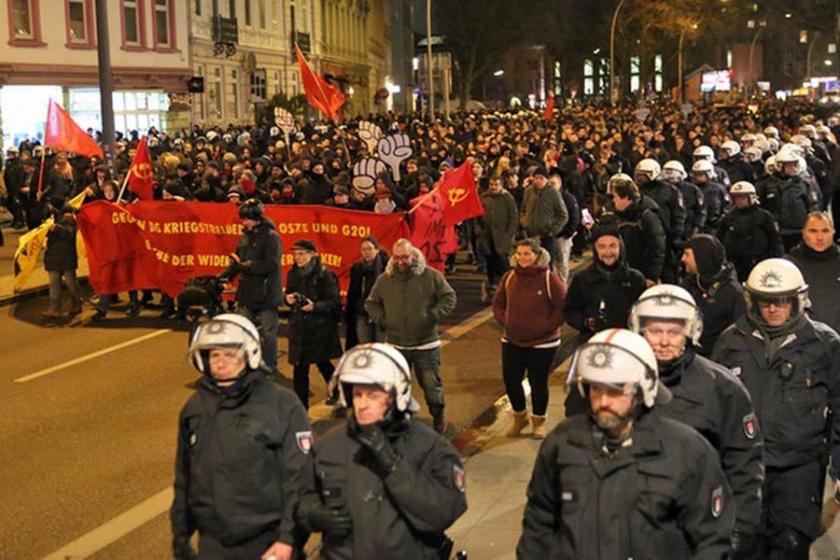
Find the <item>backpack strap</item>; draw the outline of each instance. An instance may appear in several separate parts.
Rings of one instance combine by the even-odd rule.
[[[546,269],[545,279],[546,285],[546,293],[548,297],[550,303],[553,303],[551,290],[550,277],[550,273],[551,273],[549,269]]]

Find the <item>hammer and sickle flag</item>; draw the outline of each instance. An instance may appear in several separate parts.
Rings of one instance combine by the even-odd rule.
[[[134,157],[129,170],[128,185],[128,189],[135,194],[141,200],[152,200],[153,198],[155,180],[150,156],[148,150],[146,137],[144,136],[139,143]]]
[[[450,226],[457,224],[467,219],[483,215],[484,210],[479,197],[477,187],[472,170],[472,159],[468,158],[461,166],[446,171],[441,179],[438,187],[442,196],[443,204],[443,215],[445,225]]]

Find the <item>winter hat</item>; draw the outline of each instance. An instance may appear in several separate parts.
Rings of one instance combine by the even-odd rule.
[[[534,170],[532,174],[533,176],[539,175],[547,178],[548,177],[548,173],[547,169],[543,166],[537,166]]]
[[[725,248],[717,238],[711,235],[705,234],[696,234],[686,243],[685,247],[692,250],[697,267],[698,273],[701,278],[710,278],[716,275],[721,269],[726,259]]]
[[[293,250],[303,250],[311,252],[317,252],[316,245],[310,240],[306,239],[302,239],[297,241],[293,245]]]
[[[619,230],[616,225],[608,224],[600,224],[594,228],[593,228],[591,236],[591,242],[593,246],[600,237],[609,236],[614,237],[620,240],[621,238]]]
[[[265,169],[269,169],[272,167],[273,161],[269,156],[265,155],[264,155],[257,159],[257,162],[262,164],[263,165]]]

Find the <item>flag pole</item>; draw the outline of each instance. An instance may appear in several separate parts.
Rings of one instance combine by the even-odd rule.
[[[439,190],[442,181],[438,181],[437,185],[430,191],[419,200],[412,208],[407,211],[407,214],[410,215],[413,213],[429,199],[434,194]]]
[[[45,162],[46,150],[46,146],[42,146],[42,153],[40,166],[38,186],[36,196],[36,202],[40,202],[44,174]]]
[[[126,188],[127,186],[128,181],[132,172],[132,168],[130,167],[123,181],[118,197],[115,204],[119,204]]]

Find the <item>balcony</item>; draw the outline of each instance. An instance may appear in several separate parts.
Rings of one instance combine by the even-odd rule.
[[[215,43],[218,43],[234,45],[238,44],[238,23],[236,18],[227,18],[219,16],[213,17],[212,38]]]

